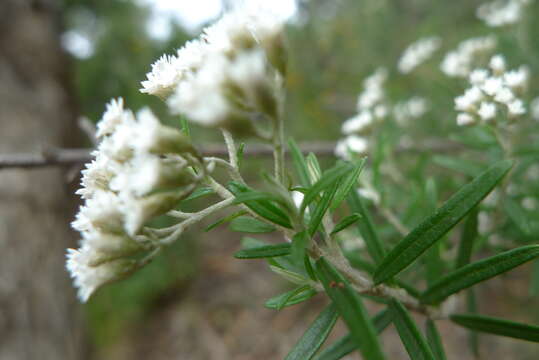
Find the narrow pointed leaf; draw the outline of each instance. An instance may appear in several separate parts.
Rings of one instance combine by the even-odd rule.
[[[243,210],[234,213],[230,215],[220,219],[209,225],[205,228],[206,233],[207,232],[212,230],[218,226],[222,224],[233,220],[234,219],[247,214],[247,211]]]
[[[316,205],[316,206],[312,212],[311,218],[309,224],[309,233],[312,237],[316,233],[324,216],[328,210],[332,200],[334,197],[337,190],[339,186],[339,182],[337,181],[329,188],[325,191],[320,201]]]
[[[356,222],[361,218],[360,214],[355,213],[342,219],[334,228],[331,233],[331,235],[333,235],[345,229],[350,226]]]
[[[377,265],[381,262],[385,255],[385,251],[379,239],[370,215],[364,205],[360,195],[355,190],[348,193],[348,202],[351,212],[361,215],[361,219],[357,223],[358,229],[364,240],[369,254]]]
[[[358,349],[356,342],[352,338],[350,334],[349,334],[342,337],[319,353],[314,359],[317,360],[338,360]],[[379,334],[385,330],[392,320],[390,311],[386,309],[378,313],[372,320],[377,333]]]
[[[426,325],[426,331],[427,341],[436,359],[437,360],[446,360],[446,357],[440,335],[433,320],[428,318]]]
[[[291,306],[300,303],[309,299],[318,293],[311,286],[305,285],[307,286],[301,286],[295,289],[285,293],[278,295],[267,300],[264,306],[271,309],[279,310],[285,307]]]
[[[303,259],[304,259],[305,254],[305,250],[309,243],[310,238],[306,232],[305,230],[294,235],[292,239],[291,252],[292,257],[299,262]]]
[[[258,215],[274,223],[290,229],[292,228],[289,217],[287,215],[284,211],[272,202],[273,201],[279,202],[280,200],[278,197],[272,194],[254,191],[246,186],[237,182],[230,182],[228,187],[233,194],[238,198],[237,203],[243,203]]]
[[[291,251],[291,243],[282,243],[280,244],[270,245],[253,248],[240,250],[234,254],[234,257],[238,259],[248,259],[265,258],[272,257],[289,255]]]
[[[309,328],[295,346],[288,354],[284,360],[307,360],[311,359],[327,338],[334,326],[338,317],[338,313],[334,305],[330,303],[314,321]]]
[[[539,245],[530,245],[504,252],[495,256],[469,264],[448,274],[430,287],[421,295],[420,299],[423,303],[430,304],[434,304],[461,290],[510,270],[526,262],[539,257]]]
[[[340,164],[330,169],[323,173],[322,177],[308,190],[304,197],[303,201],[301,205],[301,212],[303,213],[308,205],[313,202],[322,191],[326,190],[339,180],[347,173],[353,168],[350,164],[343,163],[345,164]]]
[[[497,318],[478,315],[462,314],[453,315],[449,318],[457,324],[472,330],[491,334],[514,338],[535,342],[539,342],[539,326],[514,322],[508,320]]]
[[[361,172],[364,167],[366,160],[366,158],[364,158],[357,162],[356,162],[352,170],[349,175],[345,177],[345,178],[341,183],[332,203],[331,208],[333,210],[337,208],[348,195],[349,191],[355,191],[357,187],[357,183],[359,176]]]
[[[212,188],[206,187],[202,187],[197,189],[191,194],[191,195],[184,200],[183,199],[184,202],[187,201],[193,200],[207,196],[214,193],[214,191]]]
[[[289,146],[292,158],[293,163],[299,178],[301,184],[305,187],[310,187],[311,183],[309,177],[306,162],[304,157],[301,151],[293,139],[289,139]]]
[[[436,360],[429,346],[406,309],[401,303],[394,299],[390,302],[390,307],[393,317],[393,321],[400,337],[409,355],[411,360]]]
[[[307,273],[311,279],[312,280],[317,282],[318,280],[318,278],[317,278],[311,262],[311,260],[307,253],[305,253],[304,256],[304,266]]]
[[[267,233],[275,231],[275,227],[266,223],[265,223],[253,218],[245,216],[242,216],[232,220],[230,227],[233,231],[251,233]]]
[[[431,246],[442,237],[477,205],[498,183],[508,172],[512,166],[513,162],[509,160],[503,160],[495,164],[462,188],[434,213],[408,234],[402,241],[397,244],[378,266],[374,276],[374,282],[378,284],[389,279],[407,267],[413,262]]]
[[[333,301],[339,313],[346,324],[354,341],[365,359],[374,360],[385,359],[373,324],[369,317],[359,296],[352,288],[348,281],[328,262],[322,257],[316,263],[316,269],[317,275],[323,284],[327,294]]]
[[[468,264],[470,261],[472,253],[474,243],[478,235],[478,212],[477,208],[469,214],[464,226],[461,237],[459,245],[456,266],[457,269]]]

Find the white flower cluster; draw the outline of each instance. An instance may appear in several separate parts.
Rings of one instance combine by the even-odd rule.
[[[464,78],[468,77],[470,73],[476,66],[483,56],[488,55],[495,47],[497,42],[495,36],[487,36],[483,37],[480,37],[468,39],[460,43],[457,49],[446,54],[441,64],[441,69],[447,76]]]
[[[124,109],[122,98],[108,104],[107,109],[98,125],[97,136],[102,140],[93,154],[95,158],[82,172],[82,188],[77,192],[85,201],[71,226],[82,234],[79,250],[69,249],[67,256],[67,268],[70,272],[75,284],[79,289],[79,298],[85,302],[96,289],[108,282],[118,279],[135,268],[136,262],[127,257],[148,249],[149,244],[145,237],[139,235],[142,226],[149,220],[168,211],[193,190],[198,179],[189,168],[193,150],[189,142],[179,130],[162,125],[149,109],[142,109],[136,116],[130,111]]]
[[[337,143],[335,151],[336,156],[346,159],[350,159],[351,154],[365,154],[368,150],[368,141],[365,136],[370,132],[375,124],[385,118],[388,113],[388,109],[385,98],[384,84],[387,79],[387,70],[384,68],[379,68],[371,75],[363,81],[364,88],[363,92],[359,94],[357,102],[357,114],[343,123],[341,130],[346,137]]]
[[[517,96],[524,92],[526,88],[529,75],[527,67],[523,66],[516,70],[507,71],[505,59],[500,55],[496,55],[491,58],[489,65],[490,69],[477,69],[472,72],[469,77],[471,87],[467,89],[463,95],[459,96],[455,99],[455,109],[460,112],[457,117],[457,124],[461,126],[474,124],[479,121],[486,122],[494,121],[499,111],[506,113],[509,119],[513,119],[526,113],[524,102]]]
[[[428,100],[422,97],[415,96],[407,100],[399,102],[394,106],[393,111],[393,115],[398,124],[402,126],[406,126],[410,120],[417,119],[421,118],[425,113],[429,111],[430,107]]]
[[[432,55],[441,47],[441,39],[435,35],[430,37],[422,38],[408,46],[401,56],[398,63],[398,69],[401,73],[406,74],[411,72],[417,67],[432,57]]]
[[[499,27],[514,24],[519,22],[523,15],[525,10],[525,7],[530,4],[533,0],[495,0],[478,6],[476,13],[477,17],[486,23],[489,27]]]
[[[211,126],[244,128],[250,124],[248,113],[260,112],[272,117],[276,111],[277,94],[280,89],[284,69],[283,20],[267,11],[258,11],[236,10],[225,15],[217,22],[204,30],[200,37],[189,42],[173,56],[165,55],[152,65],[152,71],[147,74],[147,80],[142,82],[142,92],[156,95],[166,100],[172,113],[186,115],[189,120],[204,126]]]

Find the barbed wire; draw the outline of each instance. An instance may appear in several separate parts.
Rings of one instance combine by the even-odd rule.
[[[52,166],[67,166],[85,163],[90,161],[92,157],[90,153],[94,149],[84,148],[76,148],[72,149],[60,148],[59,149],[49,148],[37,153],[24,153],[0,154],[0,170],[17,168],[22,169],[38,168]],[[402,145],[397,147],[396,152],[427,152],[442,153],[458,151],[461,147],[458,143],[442,142],[433,140],[416,145]],[[314,142],[312,143],[304,143],[299,146],[304,153],[312,152],[319,156],[334,156],[335,142]],[[245,157],[260,157],[271,156],[274,150],[269,146],[257,144],[247,144],[244,153]],[[227,156],[227,148],[219,144],[204,145],[203,156]]]

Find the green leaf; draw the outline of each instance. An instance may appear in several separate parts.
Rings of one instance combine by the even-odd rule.
[[[306,285],[297,288],[288,292],[273,297],[266,301],[265,307],[272,309],[279,310],[285,307],[291,306],[300,303],[309,299],[316,295],[317,291],[310,286]]]
[[[401,339],[411,359],[416,360],[435,360],[433,353],[411,317],[405,307],[395,299],[392,299],[389,307],[391,310],[393,317],[393,321]]]
[[[310,258],[306,252],[304,255],[304,266],[307,273],[311,279],[312,280],[318,282],[318,278],[317,278],[312,265]]]
[[[243,203],[258,215],[274,223],[290,229],[292,228],[289,217],[284,211],[274,204],[271,201],[279,202],[283,201],[278,197],[272,194],[255,191],[244,185],[237,182],[231,181],[228,186],[230,190],[236,197],[238,203]]]
[[[475,262],[453,271],[442,278],[426,290],[420,297],[421,302],[428,304],[434,304],[443,300],[447,297],[461,290],[469,287],[479,282],[489,279],[514,268],[528,261],[539,257],[539,245],[528,245],[499,254],[492,257]]]
[[[285,268],[281,267],[280,263],[276,266],[274,265],[270,265],[270,270],[286,279],[291,282],[300,285],[305,285],[311,281],[304,276],[304,275],[297,272],[293,270],[289,270]]]
[[[245,144],[243,141],[238,147],[237,151],[236,152],[237,162],[238,168],[240,168],[243,161],[244,154]]]
[[[474,177],[481,173],[482,169],[481,165],[471,161],[463,159],[462,157],[458,157],[458,158],[441,155],[437,155],[432,158],[433,162],[441,166],[451,170],[457,171],[469,176]]]
[[[214,193],[214,191],[212,188],[208,187],[202,187],[197,189],[190,195],[190,196],[185,199],[184,200],[184,201],[188,201],[193,200],[207,196]]]
[[[457,314],[450,317],[451,320],[457,324],[472,330],[497,335],[536,342],[539,342],[539,326],[532,325],[514,322],[508,320],[497,318],[478,315],[464,314]]]
[[[354,341],[365,359],[374,360],[384,359],[380,344],[373,325],[358,294],[352,288],[349,283],[325,258],[321,257],[316,263],[316,272],[318,277],[321,281],[329,297],[331,298],[343,320],[346,324]]]
[[[281,243],[279,244],[262,246],[254,248],[240,250],[234,254],[234,257],[238,259],[251,259],[262,258],[275,257],[289,255],[291,251],[291,243]]]
[[[319,180],[321,176],[322,172],[320,165],[316,156],[314,153],[310,152],[307,156],[306,159],[307,171],[308,169],[309,176],[311,183],[313,183]]]
[[[443,236],[476,206],[498,183],[507,173],[511,169],[513,162],[509,160],[503,160],[495,164],[462,188],[448,200],[445,204],[413,230],[402,240],[397,244],[378,266],[374,276],[374,282],[378,284],[389,279],[411,264],[432,245]]]
[[[330,305],[324,309],[318,317],[314,321],[309,328],[286,357],[285,360],[307,360],[311,359],[327,338],[334,326],[337,320],[338,316],[337,310],[333,304]]]
[[[470,261],[473,249],[474,242],[477,238],[478,234],[478,211],[477,206],[468,216],[463,228],[461,238],[459,245],[457,258],[456,263],[456,267],[457,269],[468,264]]]
[[[185,116],[182,116],[180,120],[181,124],[181,130],[188,139],[192,138],[191,137],[191,134],[189,125],[187,120]]]
[[[315,234],[322,221],[324,216],[328,210],[339,186],[339,181],[337,181],[329,188],[325,191],[323,195],[321,200],[316,204],[316,206],[312,212],[308,227],[309,233],[312,237]]]
[[[342,337],[334,343],[326,348],[321,352],[313,359],[317,360],[336,360],[340,359],[354,351],[357,350],[357,345],[349,334]],[[390,311],[386,309],[380,312],[374,316],[373,321],[375,327],[378,334],[380,334],[390,324],[392,319]]]
[[[360,214],[362,218],[357,223],[358,229],[365,241],[368,252],[376,264],[381,262],[385,255],[385,251],[379,239],[370,215],[365,207],[359,194],[355,190],[348,193],[348,202],[351,212]]]
[[[304,157],[302,153],[297,145],[293,139],[290,139],[288,143],[291,153],[292,160],[300,181],[301,185],[305,187],[310,187],[311,185],[310,179],[308,173],[306,162]]]
[[[512,199],[507,196],[503,198],[502,202],[505,212],[509,218],[516,226],[525,236],[529,236],[533,234],[533,230],[531,228],[530,223],[527,212],[518,204]]]
[[[233,231],[251,233],[267,233],[275,231],[275,227],[271,225],[250,217],[245,216],[241,216],[233,220],[232,221],[230,226]]]
[[[326,190],[341,179],[347,172],[351,170],[352,166],[346,163],[342,163],[344,164],[339,164],[323,173],[322,177],[311,187],[309,189],[305,195],[300,209],[302,214],[308,205],[315,200],[322,191]]]
[[[334,228],[331,233],[331,235],[333,235],[345,229],[356,222],[357,221],[361,218],[361,214],[355,213],[351,215],[346,217],[339,222]]]
[[[292,258],[299,262],[304,258],[305,254],[305,250],[309,243],[310,239],[305,230],[294,235],[292,239],[291,252]]]
[[[530,286],[529,291],[530,296],[535,296],[539,295],[539,259],[534,262],[532,273],[532,278],[530,282]]]
[[[439,333],[433,320],[429,318],[426,323],[426,331],[427,341],[432,351],[435,356],[436,360],[446,360],[446,357],[442,342]]]
[[[218,226],[224,223],[231,221],[236,218],[241,216],[247,214],[247,211],[243,210],[234,213],[230,215],[220,219],[206,227],[205,230],[207,232],[212,230]]]
[[[332,203],[331,210],[335,210],[342,202],[348,195],[351,190],[355,191],[357,184],[358,178],[366,162],[366,158],[364,158],[358,161],[357,161],[353,169],[349,175],[342,181],[340,187],[339,187]]]

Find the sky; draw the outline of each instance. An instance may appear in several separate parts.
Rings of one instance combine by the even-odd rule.
[[[149,35],[157,41],[166,40],[169,36],[172,29],[171,25],[173,21],[178,22],[189,31],[195,33],[199,30],[201,26],[219,17],[223,11],[223,7],[222,0],[135,0],[138,4],[150,7],[152,13],[146,26]],[[76,29],[72,29],[63,34],[62,41],[64,48],[74,56],[81,59],[85,59],[93,56],[94,50],[91,36]],[[234,0],[235,6],[253,6],[262,5],[268,8],[268,3],[271,3],[270,9],[274,12],[286,18],[292,17],[297,12],[296,0]]]

